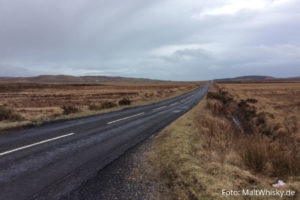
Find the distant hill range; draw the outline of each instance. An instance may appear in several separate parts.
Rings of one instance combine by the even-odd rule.
[[[300,81],[300,77],[282,78],[277,78],[270,76],[250,75],[252,76],[242,76],[231,78],[216,79],[213,81],[218,82],[270,82],[287,81],[285,82],[294,81]]]
[[[133,78],[119,77],[99,76],[79,76],[59,75],[39,75],[41,76],[29,77],[0,77],[0,81],[11,82],[25,82],[46,83],[94,83],[115,82],[156,82],[160,80],[157,80],[139,78]]]

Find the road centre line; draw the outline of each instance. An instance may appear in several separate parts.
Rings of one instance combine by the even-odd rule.
[[[162,109],[168,106],[164,106],[157,108],[153,109],[154,111]]]
[[[171,106],[177,105],[178,103],[179,102],[174,102],[176,103],[171,104]]]
[[[107,123],[107,124],[111,124],[116,122],[124,120],[135,117],[141,115],[146,114],[143,112],[138,114],[137,114],[123,118],[112,121]]]
[[[65,135],[64,135],[49,139],[45,140],[35,143],[21,147],[14,149],[10,150],[0,153],[0,157],[1,156],[15,152],[21,150],[29,148],[35,146],[45,143],[60,139],[66,137],[76,134],[74,133],[70,133]]]

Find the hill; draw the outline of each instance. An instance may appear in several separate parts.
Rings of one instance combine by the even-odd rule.
[[[229,78],[217,79],[213,80],[216,82],[232,82],[236,83],[247,82],[256,82],[254,83],[261,82],[269,82],[267,83],[276,82],[298,82],[300,81],[300,77],[299,76],[297,77],[281,78],[277,78],[270,76],[265,76],[253,75],[251,76],[241,76],[233,78]]]
[[[236,82],[243,81],[258,81],[269,80],[273,80],[276,78],[269,76],[265,76],[255,75],[251,75],[249,76],[242,76],[231,78],[215,79],[214,81],[218,82],[229,81],[238,81]]]

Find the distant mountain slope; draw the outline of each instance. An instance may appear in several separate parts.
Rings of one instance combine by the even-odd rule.
[[[270,76],[250,75],[252,76],[242,76],[231,78],[216,79],[213,81],[218,82],[278,82],[282,81],[286,82],[293,81],[300,81],[300,77],[281,78],[277,78]]]
[[[213,80],[218,82],[219,81],[253,81],[270,80],[275,79],[274,77],[268,76],[252,75],[250,76],[242,76],[231,78],[217,79]]]
[[[300,81],[300,76],[298,77],[284,78],[281,79],[283,80],[296,81]]]
[[[39,75],[41,76],[29,77],[0,77],[0,81],[17,82],[27,82],[48,83],[88,83],[119,82],[148,82],[159,81],[157,80],[148,79],[136,78],[116,77],[102,76],[80,76],[58,75]]]

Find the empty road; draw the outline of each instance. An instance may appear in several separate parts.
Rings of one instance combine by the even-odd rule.
[[[28,200],[39,199],[37,200],[49,199],[53,200],[58,199],[78,187],[82,183],[95,175],[98,171],[121,155],[127,150],[160,130],[195,106],[203,97],[207,92],[209,85],[205,85],[189,93],[164,101],[145,106],[132,108],[110,113],[72,120],[52,123],[19,131],[4,134],[0,134],[0,200]]]

